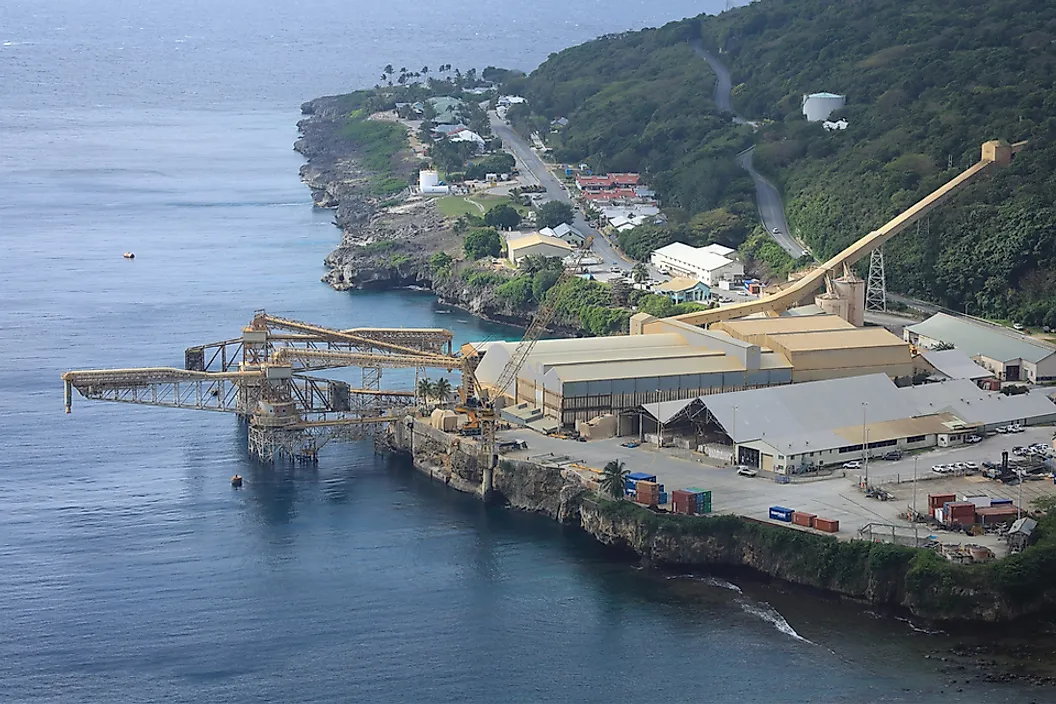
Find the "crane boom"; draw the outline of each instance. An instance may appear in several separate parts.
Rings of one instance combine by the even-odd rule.
[[[512,382],[553,319],[558,305],[557,295],[553,293],[561,284],[570,279],[579,268],[583,260],[590,250],[594,237],[588,237],[580,251],[570,266],[564,268],[539,307],[531,323],[499,376],[494,389],[496,397],[502,395]]]

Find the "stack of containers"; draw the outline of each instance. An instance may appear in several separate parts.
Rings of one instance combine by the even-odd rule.
[[[691,487],[686,490],[694,495],[696,501],[695,514],[706,514],[712,512],[712,491]]]
[[[942,494],[929,494],[928,498],[929,514],[933,517],[939,519],[939,515],[936,514],[936,509],[941,510],[946,503],[956,501],[956,495],[952,493],[944,493]]]
[[[839,521],[821,518],[815,518],[813,527],[817,530],[830,533],[834,533],[839,531]]]
[[[650,506],[657,506],[659,501],[659,486],[655,481],[637,480],[635,489],[637,502],[643,504]]]
[[[793,524],[805,527],[814,527],[815,519],[817,518],[816,514],[812,514],[803,512],[795,511],[792,515],[792,522]]]
[[[947,525],[971,525],[975,523],[976,517],[976,507],[974,503],[970,502],[959,502],[951,501],[944,504],[942,511],[943,518]]]
[[[635,472],[629,474],[625,480],[625,488],[628,494],[635,492],[637,482],[644,481],[656,482],[657,478],[656,475],[649,474],[642,472]]]
[[[671,493],[672,509],[675,513],[690,515],[696,513],[696,496],[691,492],[684,490],[675,490]]]

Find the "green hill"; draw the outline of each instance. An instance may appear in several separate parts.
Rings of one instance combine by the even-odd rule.
[[[540,122],[564,115],[570,124],[553,138],[556,156],[563,161],[588,161],[598,169],[642,171],[676,215],[667,233],[646,232],[649,243],[670,238],[740,240],[754,223],[750,180],[731,163],[734,152],[755,141],[757,167],[774,177],[784,192],[791,227],[823,257],[875,228],[978,159],[980,143],[988,139],[1031,140],[1012,167],[972,187],[886,247],[888,280],[892,289],[979,314],[1056,326],[1056,4],[1012,0],[996,3],[984,0],[855,0],[762,0],[716,17],[703,16],[646,31],[607,37],[554,55],[529,76],[525,89]],[[765,121],[756,133],[720,117],[712,100],[714,76],[688,45],[694,39],[721,56],[733,75],[733,107],[748,119]],[[836,115],[849,121],[847,131],[826,132],[800,115],[801,96],[822,90],[847,95],[847,106]],[[717,209],[742,219],[743,227],[714,232],[690,219],[693,214]]]

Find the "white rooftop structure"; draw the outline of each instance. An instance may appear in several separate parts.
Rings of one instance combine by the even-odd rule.
[[[987,430],[1011,422],[1018,422],[1026,424],[1043,424],[1056,422],[1056,405],[1040,391],[1021,395],[1007,396],[997,392],[988,392],[981,389],[969,379],[958,379],[939,384],[929,384],[901,389],[900,393],[912,401],[918,415],[934,413],[951,413],[967,423],[983,425]]]
[[[680,242],[659,248],[652,253],[651,263],[659,268],[681,276],[694,277],[711,287],[717,286],[719,281],[732,281],[744,277],[743,264],[729,257],[735,250],[715,243],[699,249]]]

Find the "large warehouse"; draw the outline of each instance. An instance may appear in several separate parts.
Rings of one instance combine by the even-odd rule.
[[[505,390],[506,395],[541,408],[546,416],[560,420],[563,425],[571,426],[578,420],[589,420],[603,414],[616,413],[650,402],[699,396],[733,390],[790,383],[792,369],[785,358],[770,352],[764,353],[756,346],[693,328],[692,337],[673,333],[652,335],[545,340],[539,341],[519,371],[515,384]],[[475,375],[484,386],[493,386],[519,343],[493,342],[473,347],[485,350]]]
[[[688,437],[703,443],[718,432],[732,442],[739,463],[787,475],[864,458],[866,452],[873,458],[893,449],[910,450],[960,443],[969,435],[1013,422],[1027,425],[1056,423],[1056,405],[1041,393],[1007,397],[982,391],[968,379],[900,389],[884,374],[871,375],[720,394],[693,399],[646,404],[638,410],[642,419],[641,433]]]
[[[787,316],[772,318],[746,318],[717,323],[710,328],[710,332],[728,335],[733,338],[756,345],[785,357],[793,367],[792,381],[796,383],[817,380],[871,374],[881,372],[891,377],[912,377],[913,364],[908,345],[885,329],[877,327],[857,328],[836,315],[814,315],[810,316]],[[675,321],[661,320],[647,323],[642,329],[647,332],[670,329],[671,325],[680,325]]]
[[[1003,381],[1027,381],[1033,383],[1056,381],[1056,347],[1006,329],[942,313],[938,313],[923,322],[905,328],[903,333],[906,341],[924,348],[933,348],[943,343],[948,344],[966,354]]]

